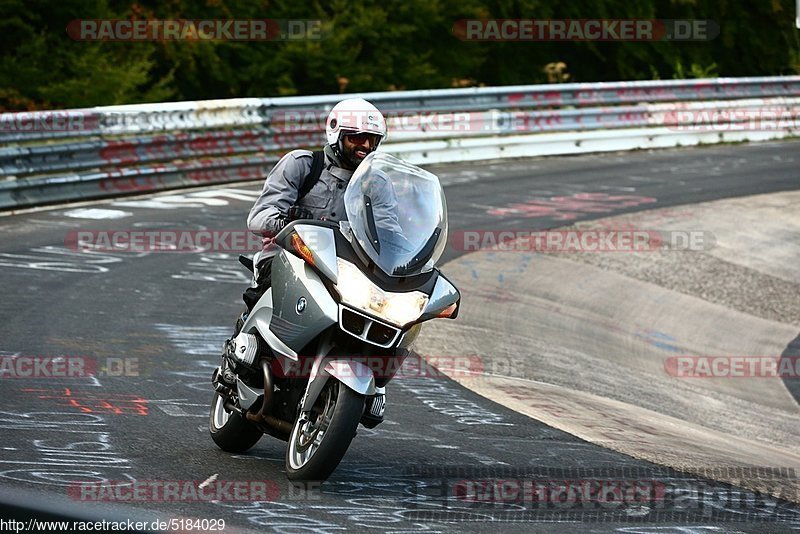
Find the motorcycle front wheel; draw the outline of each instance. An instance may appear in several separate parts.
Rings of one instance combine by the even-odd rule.
[[[355,435],[364,407],[365,398],[351,390],[334,378],[330,378],[320,394],[319,398],[307,419],[300,417],[294,424],[286,454],[286,463],[287,477],[291,480],[310,480],[321,481],[327,479],[341,461]]]

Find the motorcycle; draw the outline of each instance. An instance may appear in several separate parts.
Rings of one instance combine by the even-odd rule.
[[[354,172],[345,191],[346,220],[339,222],[307,219],[290,222],[274,239],[279,251],[272,262],[271,285],[249,313],[238,335],[226,343],[221,364],[212,375],[214,391],[209,423],[211,438],[222,449],[236,454],[251,449],[264,433],[288,442],[285,459],[286,476],[293,481],[326,480],[342,460],[360,424],[372,429],[383,421],[386,404],[386,387],[410,352],[424,322],[436,318],[457,318],[460,302],[460,291],[435,267],[447,243],[447,211],[443,189],[436,175],[384,153],[370,153]],[[253,259],[239,258],[252,272],[255,283],[260,252]]]

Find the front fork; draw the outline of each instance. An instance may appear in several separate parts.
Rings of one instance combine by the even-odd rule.
[[[300,402],[300,413],[298,418],[301,424],[306,421],[310,420],[310,414],[328,380],[333,377],[358,394],[367,397],[367,408],[362,421],[368,428],[372,428],[382,421],[385,407],[385,387],[376,387],[373,369],[362,363],[347,356],[329,355],[334,346],[331,342],[331,335],[327,333],[321,341],[313,363],[305,393]]]

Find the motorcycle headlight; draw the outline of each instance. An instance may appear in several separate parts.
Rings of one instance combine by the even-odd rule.
[[[341,296],[342,302],[362,311],[382,319],[396,326],[401,327],[419,318],[428,303],[429,296],[419,291],[397,293],[384,291],[373,283],[353,264],[337,257],[338,269],[338,282],[336,286]]]

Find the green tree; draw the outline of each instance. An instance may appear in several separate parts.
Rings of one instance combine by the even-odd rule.
[[[154,101],[273,96],[452,87],[466,85],[496,85],[546,83],[545,65],[564,62],[570,80],[583,82],[656,78],[793,74],[800,72],[800,32],[793,27],[794,0],[643,0],[634,3],[623,0],[406,0],[402,2],[314,0],[304,5],[293,0],[30,0],[0,0],[0,109],[76,107]],[[480,18],[591,19],[710,19],[718,23],[721,32],[714,40],[695,42],[479,42],[462,40],[454,29],[459,20]],[[322,39],[246,42],[221,41],[89,42],[71,40],[65,31],[70,19],[310,19],[322,21]]]
[[[29,109],[53,107],[77,107],[163,100],[174,95],[169,73],[160,77],[154,77],[151,72],[155,67],[154,48],[147,44],[132,46],[122,43],[72,41],[66,32],[68,22],[78,18],[116,18],[115,14],[103,0],[85,2],[76,0],[34,0],[30,2],[19,0],[0,0],[0,37],[2,44],[0,55],[0,107],[4,109]]]

